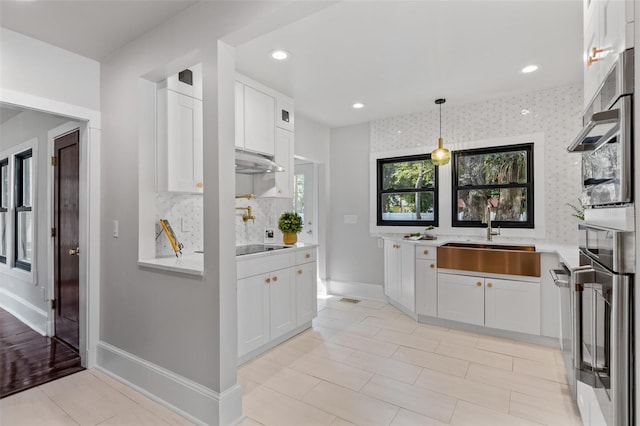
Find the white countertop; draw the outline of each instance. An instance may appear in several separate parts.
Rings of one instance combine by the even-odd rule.
[[[478,238],[470,238],[462,236],[440,236],[435,240],[412,240],[406,239],[401,235],[381,235],[378,237],[393,241],[402,241],[402,242],[435,247],[451,242],[464,242],[482,244],[513,245],[519,245],[526,244],[535,246],[536,252],[547,253],[555,253],[560,257],[560,261],[566,264],[569,269],[573,269],[579,266],[579,258],[577,245],[571,245],[548,243],[543,241],[528,239],[517,239],[513,238],[497,237],[491,242]]]
[[[157,269],[199,276],[204,276],[204,253],[188,253],[178,257],[174,257],[176,256],[138,260],[138,265],[142,267]],[[267,256],[280,253],[286,253],[289,249],[282,249],[262,252],[244,255],[236,256],[237,260],[246,259],[254,259],[258,257]],[[295,249],[292,251],[317,247],[317,244],[298,243],[292,246],[286,246]],[[272,244],[277,245],[281,246],[281,244]]]

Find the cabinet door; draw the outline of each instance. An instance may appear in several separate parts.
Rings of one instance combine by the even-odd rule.
[[[600,30],[600,48],[608,50],[608,53],[604,55],[600,61],[600,66],[602,69],[602,81],[604,79],[616,60],[619,54],[625,50],[626,46],[626,20],[625,16],[626,8],[626,1],[614,0],[603,0],[601,5],[599,22]]]
[[[316,315],[317,306],[316,299],[316,262],[312,262],[296,266],[295,278],[296,298],[296,326],[300,326],[307,322],[312,320]]]
[[[484,325],[484,278],[468,276],[438,273],[437,284],[438,305],[437,309],[438,317],[451,320],[480,325]]]
[[[485,325],[489,327],[526,333],[540,335],[540,284],[536,282],[527,282],[486,278],[485,283]]]
[[[387,297],[395,301],[399,301],[400,275],[400,267],[399,260],[400,252],[398,248],[400,246],[396,242],[385,240],[384,245],[384,267],[385,271],[384,290]]]
[[[399,302],[401,304],[412,312],[415,312],[415,246],[412,244],[400,243],[400,277]]]
[[[597,90],[603,77],[602,64],[598,61],[590,62],[589,58],[593,56],[593,49],[600,49],[600,45],[599,28],[597,10],[599,3],[594,0],[585,3],[584,30],[583,47],[584,50],[583,55],[584,60],[583,67],[584,101],[584,108],[588,106]]]
[[[238,356],[242,356],[256,349],[269,342],[269,287],[267,282],[270,278],[268,274],[262,274],[238,280],[237,285],[238,327]]]
[[[247,150],[272,156],[274,155],[275,135],[275,99],[271,96],[245,85],[244,90],[244,148]]]
[[[415,283],[416,289],[416,312],[421,315],[425,315],[437,317],[437,269],[435,260],[416,259],[416,279]]]
[[[256,174],[254,178],[254,193],[259,197],[269,197],[292,198],[293,194],[294,158],[294,133],[278,128],[276,131],[275,153],[274,158],[275,162],[284,167],[284,171],[280,172]]]
[[[271,281],[269,285],[270,309],[270,339],[273,340],[296,328],[296,294],[294,272],[295,268],[288,268],[280,270],[271,273]]]
[[[245,137],[244,128],[244,85],[241,83],[236,81],[235,84],[235,146],[240,149],[244,149],[244,141]]]

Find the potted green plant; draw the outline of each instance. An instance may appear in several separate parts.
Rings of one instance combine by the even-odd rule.
[[[284,212],[280,217],[278,221],[278,228],[283,234],[283,242],[288,245],[296,244],[297,240],[297,234],[302,231],[303,225],[302,219],[300,215],[294,212]]]

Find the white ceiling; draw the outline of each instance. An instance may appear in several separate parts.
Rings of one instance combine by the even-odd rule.
[[[448,98],[443,110],[448,106],[582,82],[582,0],[527,1],[521,0],[499,1],[348,1],[339,3],[237,48],[237,70],[295,99],[297,112],[334,127],[435,108],[434,99],[441,97]],[[285,62],[275,62],[267,54],[277,47],[291,52],[291,59]],[[519,72],[527,64],[539,64],[539,70],[531,75]],[[354,110],[351,106],[357,100],[367,105],[364,109]]]
[[[68,0],[64,1],[48,0],[0,0],[0,26],[4,27],[93,59],[99,60],[118,48],[126,44],[164,22],[197,2],[193,0],[125,0],[121,1],[111,0]]]
[[[443,111],[449,106],[573,83],[581,83],[582,0],[475,0],[381,1],[342,1],[237,48],[237,66],[238,70],[294,98],[297,111],[332,127],[337,127],[436,107],[432,101],[439,97],[448,98]],[[194,4],[193,0],[131,0],[113,1],[91,0],[46,0],[30,1],[0,0],[0,25],[88,57],[98,60]],[[276,63],[267,55],[274,48],[283,48],[293,53],[289,61]],[[536,73],[524,75],[519,70],[531,62],[541,66]],[[350,106],[356,101],[365,102],[366,108],[354,111]]]

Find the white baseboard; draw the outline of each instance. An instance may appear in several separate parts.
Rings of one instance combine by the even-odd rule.
[[[120,349],[100,340],[97,345],[97,366],[102,370],[191,421],[198,424],[217,425],[228,425],[237,424],[242,418],[242,391],[239,385],[235,385],[221,393],[216,392],[202,385]]]
[[[330,280],[326,280],[327,293],[331,295],[337,295],[350,296],[360,298],[386,301],[383,286],[375,284],[354,282],[349,282]]]
[[[17,318],[22,322],[43,336],[47,336],[48,322],[48,316],[47,312],[39,308],[28,301],[4,289],[0,288],[0,307],[8,312]]]

